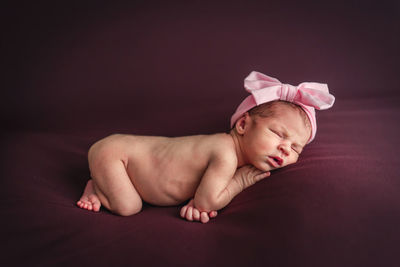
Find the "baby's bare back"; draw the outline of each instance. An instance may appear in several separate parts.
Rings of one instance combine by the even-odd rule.
[[[190,198],[193,197],[210,160],[215,145],[220,142],[228,143],[226,139],[231,137],[227,134],[216,134],[214,135],[200,135],[174,138],[125,135],[121,137],[121,149],[127,160],[127,172],[136,189],[144,201],[156,205],[177,205]],[[224,153],[234,153],[233,149],[228,146]]]

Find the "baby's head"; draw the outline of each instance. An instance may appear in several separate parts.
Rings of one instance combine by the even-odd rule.
[[[245,113],[237,120],[230,133],[237,137],[239,142],[243,158],[246,164],[250,164],[263,171],[267,171],[283,167],[296,162],[304,147],[311,136],[311,124],[304,110],[299,106],[289,102],[277,100],[259,105]]]
[[[261,170],[268,171],[274,169],[283,167],[296,162],[305,145],[309,143],[314,139],[317,127],[315,113],[315,109],[325,109],[329,108],[333,105],[335,98],[330,94],[326,84],[314,83],[302,83],[296,87],[288,84],[282,84],[279,80],[254,71],[245,79],[245,87],[247,91],[251,93],[238,107],[231,119],[231,134],[237,138],[245,164],[250,164]]]

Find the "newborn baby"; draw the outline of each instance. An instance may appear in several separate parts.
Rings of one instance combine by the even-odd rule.
[[[269,176],[271,170],[284,167],[297,161],[305,145],[314,139],[316,131],[315,109],[327,109],[333,105],[334,97],[330,94],[326,85],[317,83],[303,83],[296,87],[281,83],[276,79],[257,72],[252,72],[245,80],[245,87],[251,94],[239,106],[231,119],[231,131],[227,133],[170,138],[162,137],[126,135],[116,134],[100,140],[89,149],[88,158],[91,175],[83,194],[77,204],[81,208],[98,212],[101,205],[117,215],[128,216],[140,212],[143,201],[155,205],[163,206],[178,205],[188,200],[190,201],[181,208],[180,216],[189,221],[200,221],[204,224],[217,215],[217,211],[223,208],[238,194],[248,187]]]

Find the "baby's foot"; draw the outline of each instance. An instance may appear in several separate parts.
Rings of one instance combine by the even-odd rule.
[[[101,203],[99,199],[94,190],[93,181],[89,180],[86,186],[83,194],[77,204],[80,208],[90,210],[97,212],[100,210]]]

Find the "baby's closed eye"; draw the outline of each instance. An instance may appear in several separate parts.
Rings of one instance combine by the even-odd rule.
[[[291,147],[291,148],[295,153],[300,154],[301,154],[302,150],[301,148],[295,145],[294,145],[292,146]]]
[[[279,131],[274,129],[270,129],[271,133],[272,132],[280,138],[283,138],[284,137],[283,133],[282,133]]]

